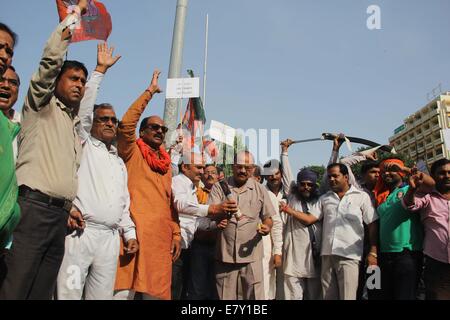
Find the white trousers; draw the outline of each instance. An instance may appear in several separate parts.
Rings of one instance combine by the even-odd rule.
[[[322,268],[321,272],[322,292],[324,300],[356,300],[359,276],[359,265],[360,261],[346,258],[334,255],[324,255],[322,258]]]
[[[304,278],[292,277],[285,274],[285,281],[284,292],[286,300],[316,300],[320,299],[321,294],[321,281],[319,277],[315,278]]]
[[[83,298],[87,300],[111,300],[113,296],[120,245],[120,238],[118,230],[104,229],[87,226],[80,235],[75,231],[66,237],[65,244],[65,253],[61,267],[58,275],[57,284],[57,300],[79,300]]]
[[[275,299],[276,291],[276,271],[273,264],[272,241],[270,235],[262,237],[263,241],[263,274],[264,299],[265,300],[271,300]]]

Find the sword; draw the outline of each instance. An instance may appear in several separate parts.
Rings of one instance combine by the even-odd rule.
[[[344,136],[351,142],[366,145],[372,147],[378,147],[380,150],[391,153],[396,154],[394,147],[388,145],[384,145],[365,139],[356,137]],[[293,141],[293,144],[309,142],[325,140],[334,140],[337,136],[336,134],[328,133],[323,133],[321,137],[320,138],[316,138],[301,140],[297,140]]]

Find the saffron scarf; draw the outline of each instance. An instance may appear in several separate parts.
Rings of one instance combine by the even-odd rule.
[[[376,184],[374,191],[376,201],[376,205],[378,206],[385,202],[390,193],[389,189],[385,184],[382,178],[381,174]],[[404,162],[398,159],[386,159],[380,163],[380,167],[381,173],[382,174],[386,171],[385,169],[387,164],[396,164],[402,167],[404,166]],[[402,178],[406,175],[403,172],[399,171],[398,173]]]
[[[142,139],[138,139],[136,142],[141,152],[147,163],[152,170],[157,172],[163,175],[167,173],[169,170],[171,162],[171,159],[169,155],[161,145],[159,151],[159,155],[148,146]]]

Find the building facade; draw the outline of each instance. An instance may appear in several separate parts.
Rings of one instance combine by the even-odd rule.
[[[409,156],[414,161],[424,160],[428,167],[435,161],[444,158],[450,159],[450,91],[438,96],[421,109],[405,119],[403,124],[394,131],[394,135],[389,138],[390,144],[395,147],[396,152]]]

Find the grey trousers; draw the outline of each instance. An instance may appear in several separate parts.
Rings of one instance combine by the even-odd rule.
[[[218,296],[220,300],[237,300],[241,298],[244,300],[264,300],[264,292],[262,270],[262,259],[254,262],[242,264],[233,264],[220,262],[216,261],[216,284]],[[239,290],[240,287],[242,291],[240,295]]]
[[[349,259],[334,255],[326,255],[322,257],[322,262],[321,279],[323,299],[326,300],[356,300],[357,288],[358,288],[359,266],[360,260]]]

